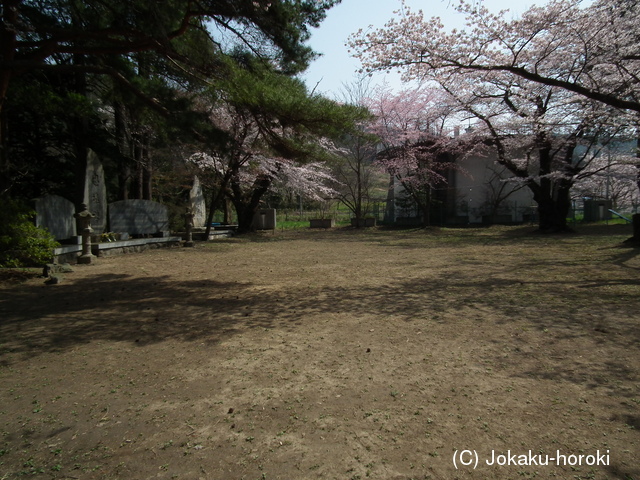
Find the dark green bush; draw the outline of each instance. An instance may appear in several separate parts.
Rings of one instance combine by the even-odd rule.
[[[35,226],[33,219],[36,213],[20,202],[9,199],[0,199],[0,267],[20,267],[41,266],[51,261],[52,250],[59,245],[48,230]]]

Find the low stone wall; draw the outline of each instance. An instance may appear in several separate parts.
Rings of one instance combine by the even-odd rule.
[[[132,253],[139,253],[149,249],[164,248],[178,246],[182,239],[178,237],[174,237],[174,240],[161,242],[150,242],[139,244],[129,244],[130,241],[116,242],[112,242],[104,244],[98,244],[100,247],[94,255],[100,257],[104,257],[114,255]],[[122,244],[127,244],[129,245],[115,245],[119,243]],[[162,240],[160,239],[146,239],[149,240]],[[104,245],[108,245],[108,248],[102,247]]]
[[[148,249],[178,246],[182,240],[181,237],[165,237],[161,238],[150,238],[134,239],[111,242],[96,243],[92,244],[92,254],[98,257],[130,253],[138,253]],[[74,245],[76,244],[54,248],[53,257],[54,263],[76,263],[82,251],[82,245]]]
[[[193,232],[192,237],[194,241],[208,241],[234,237],[235,233],[235,230],[212,230],[210,233],[208,238],[206,237],[205,232]]]
[[[371,217],[367,217],[365,218],[361,218],[358,223],[357,218],[351,218],[351,226],[355,227],[359,226],[360,227],[375,227],[377,222],[375,218]]]
[[[310,228],[331,228],[335,227],[335,220],[333,219],[310,219]]]

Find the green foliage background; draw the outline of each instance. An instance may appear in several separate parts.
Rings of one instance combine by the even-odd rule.
[[[49,231],[40,227],[36,227],[33,221],[35,213],[23,204],[14,200],[0,199],[0,267],[23,267],[40,266],[51,261],[52,250],[59,245]]]

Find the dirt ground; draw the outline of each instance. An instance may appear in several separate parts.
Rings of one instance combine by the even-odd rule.
[[[611,226],[567,236],[542,236],[520,228],[278,232],[195,245],[98,259],[93,265],[77,266],[57,285],[45,285],[43,278],[2,274],[0,295],[0,480],[27,477],[65,479],[468,479],[554,478],[559,479],[640,479],[640,249],[621,245],[632,227]]]

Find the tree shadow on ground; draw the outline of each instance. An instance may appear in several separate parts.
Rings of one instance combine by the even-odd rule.
[[[640,248],[635,246],[626,244],[623,244],[608,248],[613,254],[611,260],[612,263],[619,266],[635,270],[640,270],[640,266],[633,266],[628,264],[628,262],[637,258],[640,253]]]
[[[90,276],[81,282],[71,282],[47,288],[34,285],[6,290],[0,303],[0,335],[2,339],[0,361],[7,365],[18,354],[26,357],[68,349],[94,341],[119,341],[141,346],[173,339],[186,342],[214,343],[250,328],[298,328],[309,316],[347,313],[352,316],[374,315],[380,319],[391,318],[412,322],[447,325],[469,318],[456,318],[456,314],[476,316],[483,322],[483,312],[490,311],[492,315],[489,326],[497,332],[513,324],[526,325],[539,331],[552,328],[555,333],[551,342],[569,342],[583,340],[624,349],[635,349],[640,342],[640,324],[630,316],[621,298],[616,305],[594,305],[592,298],[611,285],[639,285],[637,278],[619,279],[614,282],[568,281],[515,281],[497,276],[485,275],[470,279],[461,273],[431,275],[426,271],[424,279],[393,279],[384,285],[355,284],[348,286],[326,287],[319,291],[313,289],[279,290],[266,293],[250,282],[224,283],[211,280],[192,280],[178,281],[169,276],[137,277],[115,274]],[[597,386],[617,380],[630,381],[636,373],[621,359],[611,358],[594,365],[577,367],[568,354],[553,370],[524,370],[521,375],[549,379],[561,379],[583,384],[588,381]],[[512,302],[513,297],[531,295],[532,303]],[[572,310],[558,314],[561,305],[574,305]],[[524,347],[522,339],[512,338],[513,346]],[[490,333],[489,338],[501,343],[504,338]],[[521,348],[522,359],[528,355],[526,348]]]
[[[144,278],[115,274],[88,277],[81,283],[71,281],[52,287],[35,286],[5,290],[0,305],[2,351],[20,352],[31,355],[70,348],[76,345],[96,340],[126,341],[142,345],[174,338],[185,341],[211,341],[234,329],[241,314],[244,324],[251,326],[270,326],[269,320],[262,317],[250,317],[246,308],[254,299],[245,294],[250,283],[233,283],[225,284],[211,280],[175,281],[166,276]]]

